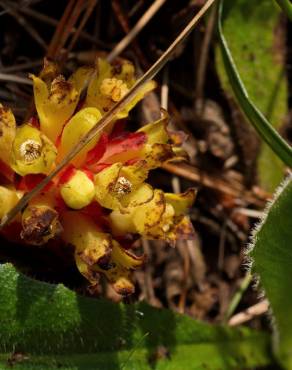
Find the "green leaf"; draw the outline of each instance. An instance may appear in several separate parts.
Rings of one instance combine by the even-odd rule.
[[[265,333],[254,331],[244,327],[238,329],[220,326],[212,326],[175,313],[169,310],[160,310],[143,303],[133,305],[117,304],[101,299],[93,299],[80,296],[61,285],[53,285],[33,280],[19,273],[10,264],[0,265],[0,365],[1,369],[11,369],[9,364],[15,360],[13,369],[30,370],[70,370],[100,370],[138,370],[149,369],[166,370],[236,369],[267,365],[272,362],[270,355],[269,336]],[[13,356],[13,352],[19,353]]]
[[[274,325],[274,335],[276,352],[280,360],[284,365],[286,369],[292,369],[292,297],[291,293],[292,281],[292,180],[290,176],[278,190],[273,201],[269,206],[263,219],[254,232],[252,244],[249,254],[252,260],[252,271],[258,275],[260,284],[263,288],[272,308]]]
[[[276,0],[276,1],[282,9],[286,14],[291,21],[292,19],[292,5],[290,1],[291,0]]]
[[[222,57],[217,52],[217,61],[218,71],[224,88],[229,92],[231,87],[241,108],[251,123],[266,143],[261,146],[258,162],[258,168],[260,184],[267,190],[274,190],[283,177],[283,165],[279,158],[290,167],[292,166],[292,151],[289,146],[272,127],[276,128],[280,127],[287,112],[287,89],[283,64],[283,53],[280,46],[275,43],[275,31],[279,21],[279,9],[273,1],[267,0],[252,1],[246,0],[225,0],[224,5],[226,17],[224,21],[224,35],[221,28],[222,2],[220,9],[220,17],[218,17],[218,29],[220,46]],[[228,44],[224,36],[226,35]]]

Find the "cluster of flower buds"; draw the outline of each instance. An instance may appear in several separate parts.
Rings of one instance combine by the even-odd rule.
[[[115,118],[105,130],[80,151],[66,168],[47,185],[43,192],[33,198],[21,215],[17,216],[12,222],[24,243],[43,247],[49,240],[58,238],[74,248],[75,261],[80,272],[94,285],[98,282],[100,274],[104,274],[117,292],[124,295],[131,294],[134,290],[130,272],[144,263],[145,256],[136,257],[130,250],[131,244],[139,237],[150,239],[161,239],[172,243],[181,238],[192,238],[193,229],[186,212],[195,199],[195,191],[191,189],[181,194],[165,193],[145,182],[150,171],[177,157],[181,151],[182,136],[168,130],[168,114],[163,110],[161,119],[145,126],[135,132],[129,132],[124,127],[129,112],[144,95],[155,88],[155,81],[149,81],[140,92]],[[7,184],[0,186],[0,217],[4,216],[21,198],[44,178],[72,149],[80,140],[135,84],[135,72],[132,64],[124,59],[110,65],[106,60],[98,59],[95,67],[81,67],[67,80],[59,73],[56,64],[46,61],[39,77],[32,75],[36,115],[23,125],[17,126],[12,112],[0,105],[0,171]]]

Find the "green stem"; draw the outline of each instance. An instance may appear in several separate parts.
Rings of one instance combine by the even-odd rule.
[[[227,310],[224,316],[223,322],[226,323],[227,323],[229,319],[233,314],[241,300],[242,297],[244,293],[247,289],[252,279],[252,275],[249,273],[247,273],[247,274],[243,279],[238,290],[236,292],[232,298]]]
[[[290,0],[276,0],[276,1],[278,4],[286,14],[291,21],[292,21],[292,2],[291,4]]]
[[[226,40],[223,34],[221,20],[222,16],[223,0],[221,0],[219,3],[217,28],[219,37],[219,41],[225,69],[234,93],[241,108],[249,120],[260,136],[270,147],[287,166],[292,167],[292,149],[288,143],[284,140],[249,98],[248,94],[242,82],[233,59]]]

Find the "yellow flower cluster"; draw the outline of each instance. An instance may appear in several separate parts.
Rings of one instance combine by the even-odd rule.
[[[41,246],[58,237],[73,247],[78,270],[93,284],[97,283],[101,273],[106,276],[118,293],[126,295],[135,291],[131,278],[131,271],[144,263],[145,256],[138,257],[129,251],[129,246],[140,236],[149,239],[161,239],[172,242],[180,238],[191,238],[194,231],[186,212],[195,199],[195,191],[191,189],[181,194],[165,193],[145,182],[150,171],[175,158],[181,144],[175,135],[168,131],[168,114],[162,110],[162,118],[145,126],[133,133],[119,128],[130,111],[147,93],[156,87],[152,80],[142,90],[115,118],[106,131],[99,135],[82,150],[52,183],[48,185],[44,192],[34,198],[23,212],[13,222],[21,224],[20,238],[26,243]],[[0,187],[0,217],[4,216],[18,201],[26,193],[55,167],[93,126],[97,125],[102,116],[131,89],[135,82],[135,70],[130,62],[123,60],[110,64],[105,60],[99,58],[95,67],[81,67],[67,80],[59,74],[57,66],[47,60],[39,76],[32,76],[37,115],[21,126],[17,126],[12,112],[0,105],[0,171],[9,183]]]

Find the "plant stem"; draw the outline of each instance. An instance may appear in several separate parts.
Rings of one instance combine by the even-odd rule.
[[[223,322],[226,323],[227,323],[229,319],[233,314],[237,307],[244,293],[248,287],[252,279],[252,277],[251,273],[247,273],[245,277],[243,279],[238,290],[237,290],[232,299],[224,316]]]
[[[292,2],[291,4],[290,0],[276,0],[276,1],[278,4],[286,14],[291,21],[292,21]]]

